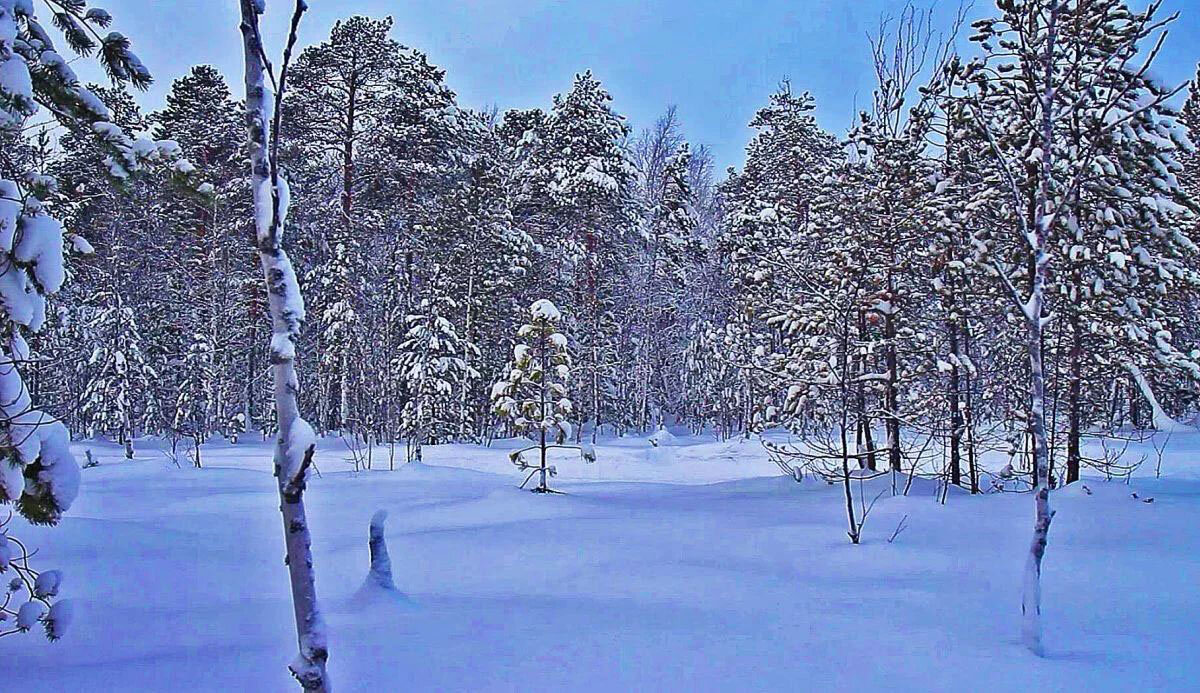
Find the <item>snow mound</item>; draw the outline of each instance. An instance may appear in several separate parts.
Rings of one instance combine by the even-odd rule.
[[[648,442],[655,447],[659,447],[674,446],[678,444],[678,438],[668,430],[663,427],[647,438]]]

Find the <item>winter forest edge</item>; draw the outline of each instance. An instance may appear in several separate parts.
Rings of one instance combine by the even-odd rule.
[[[266,551],[291,619],[289,658],[268,662],[307,690],[358,689],[369,675],[338,676],[339,656],[366,669],[352,613],[402,628],[458,613],[430,589],[423,607],[384,537],[423,542],[383,523],[421,522],[425,494],[468,494],[454,502],[496,504],[498,516],[467,509],[450,523],[589,519],[587,503],[636,506],[655,522],[688,524],[691,503],[743,509],[764,493],[762,508],[819,507],[826,552],[861,551],[886,575],[891,551],[942,510],[1006,534],[1006,596],[990,613],[1002,623],[987,646],[1049,666],[1078,635],[1043,622],[1043,579],[1079,557],[1080,523],[1111,512],[1155,538],[1197,518],[1199,491],[1188,463],[1200,441],[1200,247],[1200,82],[1161,84],[1153,66],[1176,16],[1118,0],[995,0],[984,19],[937,26],[933,12],[905,5],[862,42],[874,61],[876,91],[845,133],[822,130],[801,76],[781,83],[753,118],[743,166],[718,172],[711,151],[685,138],[686,116],[669,107],[653,126],[634,132],[594,73],[584,70],[542,109],[476,111],[458,105],[449,76],[418,49],[398,42],[391,18],[346,17],[314,46],[296,43],[306,2],[238,0],[246,70],[236,78],[202,64],[172,83],[162,108],[145,112],[132,95],[153,79],[109,13],[82,0],[0,0],[0,251],[0,313],[5,318],[0,377],[0,644],[31,655],[14,684],[39,690],[89,682],[85,669],[54,673],[31,653],[73,646],[71,622],[96,599],[73,601],[71,584],[105,580],[79,567],[71,519],[92,489],[123,488],[150,498],[159,484],[204,484],[214,500],[227,493],[226,466],[272,473],[274,543]],[[356,542],[346,560],[363,563],[369,517],[369,568],[358,592],[327,578],[323,537]],[[581,670],[596,689],[646,685],[652,664],[636,659],[629,680]],[[444,669],[420,681],[456,689],[513,687],[514,681],[450,678]],[[1186,535],[1167,550],[1183,583],[1200,572]],[[286,41],[274,46],[258,30],[267,9],[291,17]],[[916,540],[961,562],[982,559],[936,533]],[[98,62],[111,84],[81,84],[74,61]],[[362,517],[333,513],[329,500],[360,506]],[[1167,689],[1189,676],[1183,664],[1162,678]],[[1194,620],[1200,603],[1184,594],[1181,609]],[[80,520],[111,519],[91,504]],[[1179,634],[1149,616],[1145,629]]]

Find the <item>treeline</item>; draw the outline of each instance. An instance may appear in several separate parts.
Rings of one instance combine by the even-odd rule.
[[[492,383],[507,373],[515,332],[533,300],[550,296],[563,309],[576,365],[574,400],[587,430],[645,430],[686,409],[685,351],[719,291],[714,251],[720,216],[708,151],[688,147],[673,109],[643,134],[633,135],[597,79],[584,72],[546,109],[483,113],[458,106],[443,74],[420,53],[390,39],[391,21],[355,17],[336,23],[328,40],[303,50],[293,68],[286,100],[281,160],[290,183],[291,213],[287,238],[309,309],[299,353],[304,416],[319,429],[376,441],[483,440],[497,425],[489,397]],[[148,433],[202,441],[213,435],[235,436],[247,430],[271,430],[265,299],[255,260],[242,108],[217,70],[201,65],[172,84],[165,109],[144,115],[124,89],[96,89],[121,127],[177,143],[204,186],[182,192],[164,176],[144,176],[112,190],[105,154],[88,138],[65,135],[46,165],[72,196],[61,203],[66,224],[88,240],[95,253],[71,256],[72,281],[52,302],[49,321],[38,337],[35,394],[78,434],[125,440]]]
[[[571,390],[577,436],[638,431],[678,423],[728,436],[783,425],[806,441],[812,462],[842,458],[870,468],[938,461],[952,482],[980,489],[982,452],[1005,449],[1018,469],[1033,460],[1030,339],[1041,355],[1047,455],[1065,481],[1086,464],[1081,441],[1098,431],[1163,427],[1195,410],[1197,392],[1197,250],[1188,237],[1195,227],[1197,160],[1186,131],[1200,132],[1200,99],[1175,112],[1173,97],[1139,62],[1162,28],[1159,18],[1107,0],[1070,6],[1056,32],[1045,71],[1047,27],[1028,7],[1000,3],[996,20],[974,25],[975,56],[962,57],[932,38],[928,15],[909,10],[871,43],[879,79],[872,105],[842,138],[818,127],[812,98],[784,83],[755,116],[745,166],[717,181],[708,151],[688,145],[673,109],[643,133],[633,134],[597,78],[584,72],[545,109],[479,112],[458,105],[442,71],[392,38],[391,21],[352,17],[298,57],[286,98],[281,160],[290,182],[291,214],[287,238],[309,310],[299,353],[303,414],[316,428],[374,442],[480,441],[501,434],[488,394],[511,367],[514,334],[532,301],[548,297],[560,308],[574,363]],[[194,440],[271,428],[265,299],[253,253],[253,222],[241,108],[218,71],[201,65],[173,84],[164,109],[145,115],[122,88],[96,90],[124,129],[175,142],[191,164],[109,188],[108,154],[90,138],[67,134],[39,155],[69,194],[60,203],[67,227],[88,240],[95,253],[71,256],[72,281],[51,301],[48,323],[36,340],[35,396],[79,434],[127,439],[150,432]],[[207,181],[183,192],[165,173]],[[1026,311],[1038,293],[1035,337]],[[1037,125],[1051,111],[1049,133]]]
[[[1148,76],[1172,17],[1158,17],[1158,2],[1139,13],[1114,0],[1090,2],[997,2],[995,16],[969,26],[974,55],[956,54],[952,38],[938,42],[928,14],[910,9],[871,40],[878,88],[844,142],[817,128],[809,96],[783,88],[758,115],[745,169],[726,181],[723,247],[735,298],[723,342],[713,346],[714,356],[729,345],[754,423],[786,425],[807,444],[774,448],[782,462],[844,474],[847,467],[933,471],[976,492],[985,484],[980,458],[985,450],[1009,453],[1009,472],[1027,470],[1034,488],[1076,480],[1085,465],[1123,474],[1120,450],[1089,459],[1083,451],[1087,436],[1121,437],[1120,431],[1174,428],[1174,418],[1195,413],[1200,375],[1200,324],[1195,320],[1200,277],[1195,234],[1200,163],[1192,143],[1200,133],[1200,95],[1194,87],[1182,113],[1171,105],[1187,85],[1169,89]]]

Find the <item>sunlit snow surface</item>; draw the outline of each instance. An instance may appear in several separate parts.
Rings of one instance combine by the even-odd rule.
[[[1193,690],[1200,672],[1200,434],[1173,435],[1160,480],[1136,477],[1131,485],[1091,479],[1059,493],[1045,566],[1046,659],[1033,658],[1018,645],[1020,572],[1032,524],[1032,500],[1023,494],[951,495],[946,506],[935,503],[933,484],[917,480],[909,497],[892,498],[887,478],[867,484],[867,501],[886,488],[867,521],[863,546],[847,543],[841,487],[783,478],[755,441],[719,442],[675,432],[652,447],[645,437],[602,440],[592,466],[563,455],[554,485],[566,495],[535,495],[515,488],[523,477],[506,459],[512,440],[492,447],[430,446],[424,463],[388,471],[387,448],[374,451],[375,471],[352,473],[345,443],[328,437],[321,444],[308,498],[320,595],[330,625],[331,675],[338,691],[727,690]],[[107,443],[75,443],[77,454],[90,447],[102,465],[84,471],[80,498],[58,528],[13,527],[40,548],[36,566],[64,570],[63,596],[75,600],[75,621],[63,642],[48,643],[33,634],[0,639],[7,674],[23,691],[296,691],[285,669],[296,649],[269,444],[245,440],[205,446],[202,470],[175,467],[153,441],[142,441],[132,463]],[[367,522],[381,508],[390,512],[386,533],[397,587],[404,595],[359,593],[367,568]],[[891,544],[887,540],[906,513],[909,526]]]

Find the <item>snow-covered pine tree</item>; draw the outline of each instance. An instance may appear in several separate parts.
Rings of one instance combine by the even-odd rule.
[[[155,235],[158,246],[151,251],[167,258],[161,266],[173,291],[149,297],[149,304],[161,304],[163,294],[175,298],[164,309],[168,324],[163,326],[174,340],[166,351],[172,354],[187,353],[191,336],[200,332],[212,349],[211,387],[212,395],[211,430],[232,437],[245,428],[252,413],[262,410],[260,387],[254,386],[265,369],[258,344],[265,332],[262,325],[246,318],[253,296],[246,288],[256,280],[244,242],[245,221],[250,212],[248,176],[244,168],[244,137],[242,113],[222,76],[212,66],[200,65],[173,83],[166,97],[167,107],[149,116],[156,137],[176,142],[205,181],[209,194],[202,197],[167,191],[155,212],[163,228]]]
[[[737,381],[737,374],[712,339],[716,325],[728,325],[732,300],[721,256],[716,241],[720,234],[723,200],[712,179],[712,156],[706,148],[700,147],[693,154],[689,163],[689,184],[693,198],[691,208],[696,221],[695,240],[698,244],[696,255],[688,269],[685,289],[682,293],[677,307],[682,356],[676,365],[680,386],[679,401],[675,415],[688,423],[699,433],[716,421],[713,413],[725,407],[725,401],[718,399],[715,393]]]
[[[1177,425],[1160,405],[1191,402],[1200,371],[1195,353],[1190,352],[1187,330],[1194,324],[1192,308],[1200,290],[1197,247],[1193,244],[1191,200],[1180,182],[1185,172],[1178,159],[1185,146],[1175,109],[1152,103],[1167,91],[1151,81],[1140,82],[1132,73],[1102,78],[1126,84],[1148,104],[1125,103],[1131,115],[1121,128],[1095,136],[1095,124],[1086,117],[1072,118],[1065,137],[1078,148],[1093,148],[1095,164],[1087,174],[1080,175],[1073,201],[1065,206],[1066,232],[1056,239],[1061,264],[1051,283],[1057,296],[1052,300],[1055,313],[1063,318],[1050,327],[1066,345],[1054,349],[1058,368],[1065,371],[1066,393],[1052,386],[1057,411],[1065,409],[1067,448],[1066,481],[1078,480],[1082,459],[1081,438],[1107,407],[1105,383],[1127,378],[1132,400],[1144,399],[1152,414],[1149,425],[1160,430],[1175,430]],[[1089,46],[1102,39],[1087,34],[1071,44]]]
[[[318,278],[319,292],[325,299],[317,324],[318,339],[321,349],[319,364],[321,368],[320,391],[322,429],[354,431],[352,387],[355,375],[351,368],[361,359],[363,330],[362,319],[354,305],[361,297],[362,277],[358,245],[352,237],[343,236],[333,249]]]
[[[577,75],[570,91],[556,96],[543,136],[531,157],[536,167],[532,183],[545,187],[552,228],[550,237],[533,236],[537,242],[557,250],[548,258],[550,267],[534,274],[552,280],[546,291],[570,286],[568,314],[572,322],[570,333],[575,341],[578,377],[576,386],[593,441],[612,406],[608,399],[618,360],[615,346],[616,326],[613,311],[621,252],[631,236],[634,218],[630,192],[635,172],[624,145],[629,127],[610,105],[611,97],[590,71]]]
[[[1198,64],[1195,77],[1190,84],[1188,96],[1181,110],[1180,120],[1187,130],[1192,147],[1186,148],[1180,157],[1185,168],[1181,179],[1192,200],[1200,202],[1200,66]]]
[[[311,207],[296,220],[311,225],[319,254],[308,274],[316,317],[314,335],[320,354],[317,377],[318,409],[316,421],[318,428],[359,432],[369,415],[356,406],[354,388],[366,374],[353,371],[364,363],[360,343],[370,317],[364,288],[368,268],[363,256],[373,251],[370,220],[381,202],[371,191],[383,170],[397,168],[388,159],[391,152],[381,144],[391,103],[404,98],[397,85],[402,48],[388,36],[393,20],[354,16],[335,23],[327,40],[302,50],[292,70],[292,88],[285,101],[284,137],[296,146],[296,195]],[[337,171],[336,178],[328,175],[331,168]]]
[[[795,256],[806,264],[794,267],[780,260],[779,249],[800,248],[811,241],[807,237],[814,202],[823,190],[825,175],[843,159],[837,140],[819,127],[813,114],[814,101],[808,93],[795,94],[786,81],[750,123],[758,131],[747,148],[746,165],[741,173],[730,176],[722,188],[726,214],[725,227],[718,244],[733,302],[722,330],[728,358],[738,366],[741,409],[736,425],[747,433],[764,425],[766,409],[780,406],[775,397],[789,386],[761,366],[776,341],[775,329],[768,324],[768,319],[791,311],[787,290],[795,288],[790,272],[801,271],[811,262],[835,262],[831,256]]]
[[[533,432],[537,444],[510,453],[510,458],[521,470],[532,469],[521,486],[525,485],[535,474],[539,476],[539,484],[531,490],[540,493],[552,492],[547,483],[548,475],[555,475],[555,468],[548,464],[547,454],[550,449],[574,447],[563,443],[572,436],[572,428],[569,419],[575,411],[569,396],[571,365],[566,336],[559,331],[563,316],[555,305],[547,299],[540,299],[531,304],[529,321],[520,327],[517,334],[519,340],[514,348],[512,366],[507,375],[493,386],[492,399],[497,415],[510,422],[515,430],[525,433]],[[522,455],[536,449],[539,455],[536,463],[527,462]]]
[[[974,154],[987,146],[970,126],[970,115],[966,104],[955,99],[957,71],[953,67],[936,72],[924,88],[934,104],[930,109],[930,128],[943,134],[940,149],[933,154],[936,164],[931,176],[932,191],[923,196],[922,217],[928,221],[930,231],[926,250],[933,275],[927,278],[928,310],[922,328],[934,338],[932,356],[939,381],[926,385],[946,422],[945,446],[950,483],[959,483],[954,474],[965,466],[968,485],[973,494],[981,491],[979,456],[984,435],[977,423],[986,391],[980,384],[991,379],[976,366],[988,344],[982,338],[1002,322],[986,320],[997,300],[994,283],[987,281],[988,268],[979,262],[979,248],[987,248],[986,238],[994,225],[985,211],[1001,205],[981,204],[986,188]],[[947,65],[952,66],[959,58],[950,55]],[[1009,388],[993,388],[1006,393]],[[993,418],[1004,420],[1002,413]]]
[[[880,393],[877,410],[886,434],[881,451],[893,473],[902,470],[904,458],[901,422],[906,420],[911,426],[926,423],[927,403],[917,396],[914,386],[928,360],[924,358],[926,332],[917,328],[927,308],[926,232],[930,220],[922,213],[935,168],[925,151],[931,138],[925,98],[910,93],[933,47],[928,32],[929,14],[909,6],[893,22],[889,32],[881,25],[880,34],[871,40],[876,81],[871,112],[863,111],[850,137],[854,155],[853,178],[860,191],[854,210],[844,210],[855,222],[853,227],[840,229],[846,243],[858,245],[866,276],[860,325],[863,339],[870,340],[869,351],[879,355],[876,364],[868,353],[856,358],[858,374],[877,384]],[[873,445],[870,432],[875,415],[860,400],[859,437],[868,449]],[[961,470],[956,458],[948,465],[952,483],[959,483]],[[869,398],[861,381],[856,387],[859,400]],[[933,65],[932,72],[940,73],[942,65]],[[951,436],[959,435],[957,421]]]
[[[616,377],[623,425],[640,430],[664,425],[666,412],[679,413],[682,397],[682,355],[685,348],[687,327],[680,311],[692,273],[702,258],[691,178],[692,152],[687,142],[682,139],[674,109],[670,109],[652,128],[643,132],[632,149],[638,172],[635,188],[640,216],[638,242],[629,244],[626,251],[630,256],[625,269],[628,278],[617,297],[621,353],[629,354],[633,367],[620,369]]]
[[[57,207],[66,228],[86,238],[92,254],[68,256],[71,280],[53,300],[88,325],[97,306],[93,292],[119,290],[121,302],[133,311],[142,339],[142,352],[150,366],[161,374],[142,395],[147,402],[157,403],[173,399],[171,372],[163,368],[166,354],[176,353],[167,307],[173,305],[169,270],[142,274],[140,265],[163,252],[166,245],[160,242],[158,215],[167,188],[163,166],[150,166],[140,175],[114,186],[110,180],[108,146],[88,132],[67,130],[58,138],[58,154],[49,162],[49,169],[59,182],[59,188],[76,192]],[[109,110],[111,122],[128,132],[144,131],[148,122],[130,92],[122,87],[89,87]],[[156,418],[147,421],[153,433],[162,430],[164,423]],[[90,435],[96,432],[77,420],[75,431]],[[163,270],[173,265],[174,256],[167,255],[159,266]]]
[[[388,101],[394,92],[394,74],[399,58],[400,46],[388,36],[393,24],[391,17],[378,20],[359,15],[335,22],[327,40],[304,49],[298,57],[292,71],[293,87],[286,101],[288,135],[301,143],[307,156],[324,159],[332,151],[336,160],[340,182],[338,186],[340,239],[353,235],[356,197],[364,184],[358,165],[361,158],[374,156],[372,138],[378,138]]]
[[[214,357],[212,347],[205,334],[195,334],[177,366],[181,376],[178,386],[171,427],[174,435],[191,439],[193,446],[193,465],[198,468],[202,466],[200,447],[214,430],[213,417],[215,394],[213,390],[214,374]]]
[[[484,369],[487,382],[495,382],[507,360],[511,335],[520,322],[525,303],[522,291],[530,278],[529,267],[534,250],[532,239],[514,224],[507,181],[508,165],[493,114],[462,110],[452,131],[451,156],[460,163],[441,197],[441,212],[436,225],[445,241],[436,256],[444,276],[457,278],[436,289],[456,302],[456,314],[447,316],[465,341],[477,348],[464,350],[462,357],[469,370]],[[487,389],[477,387],[476,378],[460,380],[456,416],[459,422],[458,439],[476,441],[485,435],[492,421]]]
[[[24,333],[38,331],[46,320],[46,297],[58,291],[64,282],[63,244],[69,239],[76,248],[87,249],[87,242],[68,237],[60,221],[50,214],[45,204],[57,188],[55,180],[34,168],[0,181],[0,251],[6,259],[0,277],[0,300],[4,335],[0,358],[0,504],[14,504],[18,512],[32,523],[55,524],[69,507],[78,493],[79,471],[68,445],[69,434],[61,422],[36,408],[20,371],[31,355]],[[56,51],[53,38],[36,19],[34,5],[30,0],[0,0],[0,129],[10,143],[24,138],[30,120],[43,108],[61,124],[76,132],[93,131],[110,152],[109,174],[126,179],[148,159],[160,156],[160,146],[147,139],[134,140],[110,121],[110,112],[94,93],[82,87],[64,56]],[[111,14],[99,8],[88,9],[81,0],[47,0],[46,4],[71,51],[84,57],[95,54],[112,79],[145,88],[152,79],[123,34],[113,31],[102,37],[97,31],[112,24]],[[41,623],[51,639],[61,637],[69,617],[69,605],[59,600],[45,607],[58,592],[57,578],[52,588],[28,596],[18,615],[17,628],[23,631]],[[13,539],[2,529],[6,544]]]

